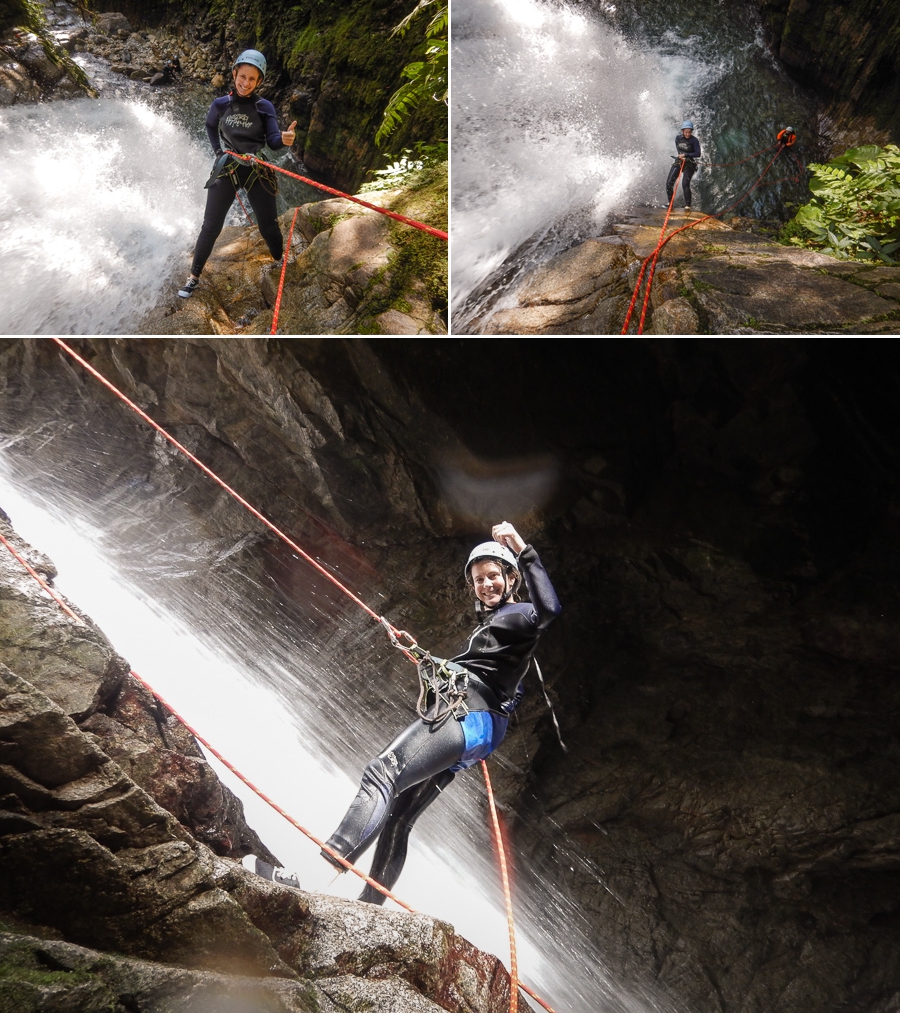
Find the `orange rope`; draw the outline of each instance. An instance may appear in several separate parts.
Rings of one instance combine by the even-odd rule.
[[[674,201],[677,194],[677,187],[684,169],[685,161],[681,159],[681,164],[675,183],[657,245],[650,257],[644,259],[632,296],[625,318],[621,333],[626,334],[647,265],[658,252],[661,247],[664,233],[673,208]]]
[[[61,348],[118,397],[254,516],[353,600],[371,617],[383,624],[394,637],[406,635],[379,616],[275,525],[173,437],[61,339],[52,338]],[[132,670],[133,677],[152,693],[184,726],[200,742],[249,788],[313,842],[361,878],[408,911],[414,911],[384,887],[363,873],[331,849],[295,820],[239,771],[186,721],[181,715],[142,678]],[[518,972],[513,919],[506,859],[487,766],[485,762],[481,761],[487,789],[505,896],[510,939],[512,987],[510,1013],[517,1013]],[[0,539],[28,569],[46,591],[79,623],[83,623],[24,560],[18,555],[1,534]],[[529,990],[524,989],[552,1013],[552,1009]],[[410,653],[403,651],[411,660],[415,660]]]
[[[157,691],[132,668],[129,674],[152,694],[191,734],[198,741],[250,789],[314,843],[357,875],[407,911],[414,913],[413,909],[376,881],[365,874],[317,838],[245,776],[229,761],[204,737]],[[38,583],[45,592],[80,626],[87,626],[86,622],[73,611],[59,594],[28,563],[0,532],[0,541]]]
[[[662,248],[676,235],[682,231],[696,226],[705,221],[721,217],[740,203],[755,189],[764,185],[763,180],[784,146],[782,145],[767,165],[753,186],[729,206],[717,213],[705,215],[674,230],[668,236],[664,235],[669,216],[668,212],[664,222],[656,248],[644,261],[636,284],[621,333],[626,333],[640,286],[648,263],[652,264],[644,299],[642,312],[637,333],[642,334],[655,267]],[[799,176],[772,181],[774,183],[783,182],[789,179],[799,180]],[[802,171],[803,166],[795,156],[795,160]],[[671,212],[672,201],[670,201],[669,212]],[[675,195],[673,190],[673,201]]]
[[[496,852],[499,864],[505,900],[510,946],[510,972],[511,982],[510,1013],[517,1013],[518,997],[518,973],[516,943],[509,881],[506,857],[502,834],[493,794],[491,782],[486,761],[481,761],[487,792]]]
[[[296,207],[293,215],[286,247],[284,251],[278,291],[273,314],[273,319],[270,334],[275,335],[277,332],[277,324],[280,307],[284,285],[288,256],[291,248],[292,237],[299,207]]]
[[[15,558],[40,585],[45,592],[64,610],[67,615],[81,625],[85,625],[82,619],[75,613],[55,590],[50,587],[47,583],[18,552],[6,538],[0,532],[0,540],[3,544]]]
[[[364,602],[305,551],[295,542],[178,441],[61,339],[54,336],[53,341],[167,440],[271,531],[364,610],[370,617],[382,624],[383,620]],[[401,632],[388,624],[389,628],[395,635]]]
[[[184,718],[157,690],[134,670],[130,669],[129,674],[155,697],[192,735],[200,743],[243,783],[311,841],[388,898],[410,913],[416,913],[415,910],[379,883],[364,873],[330,848],[296,820],[240,771]],[[488,770],[486,763],[481,760],[488,794],[489,805],[506,901],[511,953],[511,998],[510,1013],[517,1012],[517,989],[521,988],[550,1013],[556,1012],[526,985],[518,980],[516,949],[505,853]],[[0,541],[52,599],[80,626],[87,626],[86,622],[73,611],[62,598],[0,533]]]
[[[447,233],[425,224],[388,210],[305,177],[289,171],[277,165],[263,161],[251,154],[240,154],[226,149],[226,153],[244,162],[255,162],[295,179],[329,193],[348,200],[420,230],[447,241],[449,237]]]

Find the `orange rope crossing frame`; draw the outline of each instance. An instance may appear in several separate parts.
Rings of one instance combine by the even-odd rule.
[[[754,190],[761,186],[770,185],[790,179],[799,181],[799,175],[795,177],[787,177],[767,183],[763,183],[764,178],[785,146],[781,144],[773,157],[753,185],[735,201],[720,212],[704,215],[672,231],[668,236],[664,234],[677,190],[677,180],[656,248],[644,259],[622,327],[621,334],[626,334],[640,287],[648,264],[651,268],[642,306],[642,311],[637,333],[642,334],[649,301],[653,277],[662,248],[680,232],[696,226],[705,221],[721,217],[740,203]],[[789,152],[797,163],[801,174],[804,167],[792,152]],[[761,151],[770,151],[770,147]]]
[[[277,296],[274,308],[272,324],[270,334],[274,336],[277,332],[277,326],[286,273],[287,264],[292,242],[292,238],[299,207],[296,207],[294,211],[289,232],[287,243],[284,249]]]
[[[404,636],[410,639],[409,634],[398,630],[375,612],[279,528],[201,461],[60,338],[51,338],[55,343],[99,381],[255,517],[387,630],[393,638]],[[187,730],[251,790],[315,844],[361,878],[409,912],[415,912],[412,908],[324,844],[249,780],[203,737],[161,696],[140,676],[132,670],[130,674],[167,708],[184,726]],[[550,1013],[556,1012],[534,992],[518,980],[516,947],[505,850],[486,762],[482,759],[481,764],[486,786],[496,849],[501,870],[510,938],[511,1013],[517,1013],[518,991],[519,987]],[[0,540],[33,576],[47,593],[78,623],[85,624],[21,556],[0,533]],[[401,648],[406,657],[415,663],[415,658],[408,650]]]
[[[448,233],[404,216],[317,182],[309,178],[292,172],[272,163],[267,162],[251,154],[243,155],[226,149],[225,153],[242,161],[259,164],[336,196],[346,199],[446,241],[448,240]]]

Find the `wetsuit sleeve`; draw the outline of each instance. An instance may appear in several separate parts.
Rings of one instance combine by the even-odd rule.
[[[693,151],[687,154],[687,157],[695,158],[699,158],[701,154],[701,149],[699,140],[696,136],[692,136],[691,140],[693,143]]]
[[[522,572],[536,616],[536,624],[539,629],[544,629],[561,613],[562,609],[553,585],[535,549],[531,545],[527,545],[516,558]]]
[[[281,131],[278,125],[276,112],[274,107],[270,101],[264,99],[259,101],[258,105],[258,109],[262,117],[266,136],[266,145],[273,150],[278,150],[285,147],[281,137]]]
[[[215,100],[211,105],[206,118],[205,124],[208,138],[216,156],[223,154],[222,143],[218,131],[218,127],[221,111]]]

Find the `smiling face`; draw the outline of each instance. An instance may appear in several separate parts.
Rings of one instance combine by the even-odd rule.
[[[248,64],[239,64],[233,71],[233,79],[235,84],[235,88],[239,96],[245,97],[251,94],[261,81],[262,75],[258,69]]]
[[[470,574],[476,596],[486,608],[494,608],[499,604],[507,589],[507,584],[502,566],[496,560],[483,560],[472,564]]]

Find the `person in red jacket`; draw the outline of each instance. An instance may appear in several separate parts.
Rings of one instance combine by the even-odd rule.
[[[792,126],[785,126],[777,135],[776,141],[784,148],[789,148],[796,142],[797,136]]]

